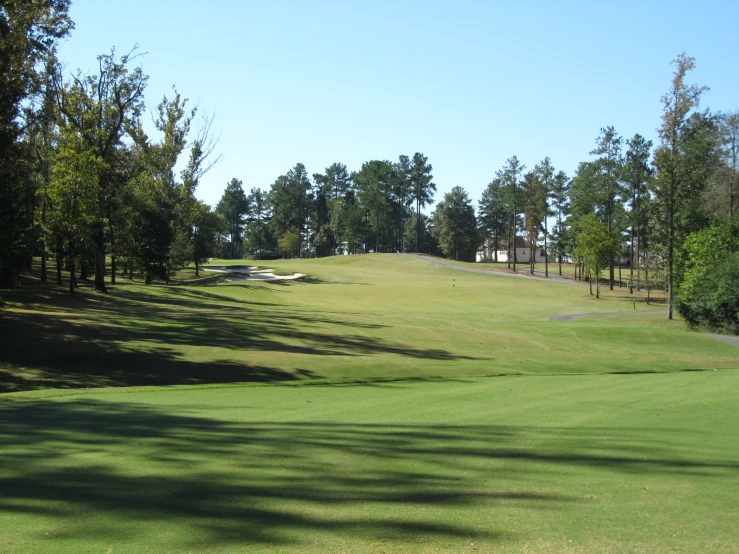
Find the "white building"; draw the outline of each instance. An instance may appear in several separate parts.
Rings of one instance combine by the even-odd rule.
[[[527,242],[522,238],[516,235],[515,239],[516,257],[516,263],[530,263],[531,249]],[[476,256],[476,262],[489,262],[495,260],[493,245],[487,240],[477,249]],[[544,263],[546,258],[546,253],[544,249],[540,247],[536,249],[535,258],[535,263]],[[508,262],[508,253],[507,249],[497,250],[497,261],[504,263]]]

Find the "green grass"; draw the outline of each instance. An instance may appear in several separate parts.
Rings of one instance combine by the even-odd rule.
[[[199,280],[188,270],[177,277],[190,285],[146,285],[120,278],[108,295],[91,292],[91,284],[84,284],[73,299],[62,288],[31,283],[24,289],[1,293],[8,306],[0,319],[0,334],[6,342],[0,353],[0,391],[6,392],[42,388],[195,384],[258,381],[344,382],[518,374],[541,374],[667,371],[737,367],[737,347],[685,330],[679,321],[665,326],[638,319],[549,321],[555,315],[601,311],[633,311],[633,297],[639,310],[647,307],[643,295],[630,296],[625,290],[604,293],[600,301],[589,295],[586,287],[461,272],[394,255],[376,255],[261,263],[280,272],[301,271],[310,275],[304,281],[222,283],[222,277],[202,272]]]
[[[528,376],[314,387],[237,385],[146,390],[38,391],[0,396],[0,551],[7,552],[568,552],[737,552],[739,452],[737,410],[739,374],[733,371],[640,375]]]
[[[213,261],[214,265],[254,265],[309,274],[301,281],[225,283],[221,275],[180,271],[169,288],[120,278],[109,294],[94,293],[86,282],[71,299],[62,287],[40,284],[36,272],[25,276],[23,289],[0,291],[7,308],[0,313],[0,498],[0,552],[579,552],[739,552],[737,485],[739,474],[738,347],[684,329],[683,324],[647,310],[645,295],[605,290],[597,301],[584,286],[465,273],[394,254],[269,262]],[[625,311],[572,321],[551,321],[560,314]]]

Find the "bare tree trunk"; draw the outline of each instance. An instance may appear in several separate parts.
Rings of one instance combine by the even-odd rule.
[[[588,275],[589,289],[590,295],[593,295],[592,286],[592,275],[589,270]]]
[[[98,196],[98,221],[96,225],[95,241],[96,245],[95,274],[95,281],[94,288],[99,291],[104,292],[108,292],[105,283],[105,254],[104,231],[105,209],[105,197],[104,192],[105,186],[103,186]]]
[[[535,257],[536,243],[532,241],[531,246],[532,247],[530,251],[530,272],[533,276],[535,273]]]
[[[511,224],[511,220],[509,218],[508,233],[508,238],[507,259],[507,268],[510,269],[511,267],[511,232],[512,228]]]
[[[111,255],[111,285],[115,285],[116,283],[117,260],[115,255]]]
[[[497,220],[496,222],[496,228],[494,232],[494,259],[495,263],[498,263],[498,254],[499,242],[497,224]]]
[[[74,246],[73,241],[74,240],[70,239],[69,244],[69,264],[70,268],[69,287],[69,291],[70,295],[74,296],[76,286],[77,286],[75,274],[74,253]]]
[[[548,231],[547,216],[546,216],[548,209],[548,205],[547,198],[548,194],[545,190],[545,204],[544,227],[544,241],[545,263],[545,277],[549,278],[548,277],[548,254],[547,243]]]
[[[610,236],[612,229],[612,212],[613,196],[611,191],[609,189],[608,200],[608,232]],[[614,259],[612,253],[609,256],[609,282],[610,290],[614,290]]]
[[[674,197],[674,188],[671,183],[670,196],[670,200],[668,208],[669,213],[668,214],[669,223],[668,236],[668,307],[667,320],[673,320],[673,286],[674,238],[674,205],[673,201]]]
[[[514,188],[513,209],[514,207],[513,214],[513,271],[516,272],[517,255],[516,242],[517,229],[516,228],[516,211],[515,192],[516,194],[515,185],[514,181]]]

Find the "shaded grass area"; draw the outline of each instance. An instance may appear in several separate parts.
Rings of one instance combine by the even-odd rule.
[[[614,316],[577,321],[547,321],[551,315],[634,309],[629,294],[610,293],[597,302],[579,288],[554,283],[466,274],[390,254],[315,260],[278,261],[268,264],[280,272],[302,271],[310,275],[305,281],[223,283],[202,273],[197,280],[190,270],[179,273],[183,284],[147,286],[120,278],[109,294],[94,293],[85,283],[72,299],[60,286],[38,284],[30,275],[24,288],[2,292],[8,306],[0,318],[0,392],[45,388],[89,387],[250,382],[380,381],[481,375],[666,371],[739,367],[736,347],[672,326],[657,324],[646,313],[631,320]]]
[[[735,552],[739,455],[735,411],[739,380],[738,372],[615,376],[509,377],[421,383],[301,387],[259,386],[94,393],[36,401],[8,394],[0,402],[0,550],[56,552],[104,551],[123,552],[343,551],[660,552]]]

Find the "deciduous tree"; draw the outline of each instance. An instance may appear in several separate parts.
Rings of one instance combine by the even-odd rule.
[[[701,95],[706,91],[707,87],[686,83],[687,73],[695,68],[695,60],[682,52],[673,62],[675,69],[670,89],[662,98],[663,109],[662,124],[659,129],[660,145],[654,154],[654,163],[657,169],[656,177],[652,182],[652,192],[661,206],[664,213],[662,220],[666,246],[668,291],[668,319],[673,319],[675,253],[677,245],[676,234],[676,216],[678,191],[688,174],[685,157],[685,149],[689,138],[685,131],[689,115],[699,104]]]
[[[59,74],[56,80],[56,89],[59,109],[66,125],[75,129],[90,147],[94,148],[97,156],[102,161],[98,178],[98,209],[95,230],[96,257],[95,288],[100,291],[107,291],[105,283],[105,229],[106,207],[111,181],[111,165],[114,160],[114,151],[120,144],[125,131],[137,127],[137,119],[145,107],[143,93],[148,79],[140,67],[131,68],[130,64],[138,57],[134,50],[118,58],[113,48],[110,54],[98,56],[98,73],[93,75],[84,75],[79,71],[65,84]]]

